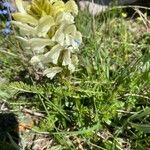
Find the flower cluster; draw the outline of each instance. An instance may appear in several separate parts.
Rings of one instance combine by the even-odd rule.
[[[63,71],[66,67],[71,73],[75,71],[75,66],[77,65],[78,61],[76,54],[78,50],[78,48],[82,41],[82,37],[80,32],[76,28],[74,24],[74,16],[78,14],[78,8],[76,4],[73,0],[69,0],[66,4],[61,0],[33,0],[31,4],[24,6],[22,0],[16,0],[16,5],[19,12],[13,14],[14,21],[11,22],[20,29],[20,36],[16,37],[22,41],[22,44],[26,51],[31,57],[30,62],[37,70],[41,70],[44,75],[51,79],[58,73]]]
[[[10,34],[11,33],[11,29],[10,20],[11,20],[10,13],[14,12],[15,10],[15,9],[9,2],[5,1],[2,0],[0,3],[0,27],[4,29],[0,30],[2,31],[4,35]]]

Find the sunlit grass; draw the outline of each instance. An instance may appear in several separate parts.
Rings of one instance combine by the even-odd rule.
[[[38,128],[35,128],[34,131],[42,134],[46,134],[50,133],[53,137],[55,141],[55,148],[64,149],[75,149],[81,147],[88,150],[91,149],[115,150],[130,149],[137,149],[144,150],[148,149],[150,141],[149,136],[150,123],[149,116],[150,112],[149,108],[150,104],[150,96],[149,98],[150,89],[149,85],[150,81],[150,49],[149,45],[150,37],[149,31],[142,22],[138,22],[129,18],[123,18],[120,11],[113,12],[109,11],[94,18],[89,14],[81,11],[76,19],[76,24],[83,37],[83,43],[78,54],[79,58],[79,64],[77,70],[74,74],[60,78],[55,78],[52,82],[44,78],[36,78],[32,71],[31,71],[29,75],[30,67],[24,68],[23,63],[19,63],[19,60],[12,56],[6,53],[0,52],[1,60],[3,62],[1,66],[2,77],[7,79],[8,86],[5,90],[3,85],[0,90],[11,95],[10,96],[0,95],[2,97],[10,101],[16,100],[22,102],[21,100],[37,102],[33,106],[44,112],[46,117],[41,122]],[[17,55],[15,47],[11,47],[11,41],[10,44],[3,46],[7,51]],[[13,62],[9,59],[13,57]],[[21,81],[20,83],[13,81]],[[10,85],[9,81],[13,82]],[[27,106],[32,108],[32,105]],[[15,72],[16,67],[18,71]]]

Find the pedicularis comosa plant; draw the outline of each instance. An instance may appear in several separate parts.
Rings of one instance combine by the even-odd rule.
[[[65,70],[69,72],[69,73],[73,73],[78,62],[77,53],[79,50],[79,46],[82,42],[82,38],[81,33],[77,30],[75,25],[74,18],[78,13],[78,8],[76,4],[73,0],[69,0],[66,4],[61,0],[34,0],[30,3],[24,4],[22,0],[16,0],[16,4],[18,11],[12,14],[13,18],[12,24],[17,28],[14,29],[19,29],[19,35],[17,37],[20,41],[25,52],[29,54],[30,60],[30,64],[38,71],[42,72],[43,76],[46,76],[51,79],[57,74],[62,72]]]

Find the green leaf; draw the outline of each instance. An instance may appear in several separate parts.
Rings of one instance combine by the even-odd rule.
[[[0,97],[3,98],[9,98],[11,96],[9,94],[5,92],[0,90]]]
[[[137,119],[139,119],[150,114],[150,108],[146,108],[145,110],[140,111],[133,115],[129,118],[129,121]]]
[[[145,133],[150,133],[150,124],[139,124],[131,123],[132,127],[137,129],[137,130],[141,131]]]

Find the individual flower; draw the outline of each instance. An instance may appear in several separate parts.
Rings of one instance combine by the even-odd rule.
[[[11,13],[12,12],[15,12],[15,8],[12,6],[13,5],[9,3],[11,2],[3,2],[3,7],[9,9]]]
[[[2,28],[2,33],[5,35],[7,35],[11,33],[13,31],[9,28],[4,28],[3,30]]]
[[[5,35],[10,35],[8,34],[12,33],[10,22],[11,18],[11,13],[15,11],[15,9],[11,4],[10,2],[2,1],[0,3],[0,17],[1,23],[4,25],[0,25],[4,28],[0,30],[2,31],[1,32]]]

